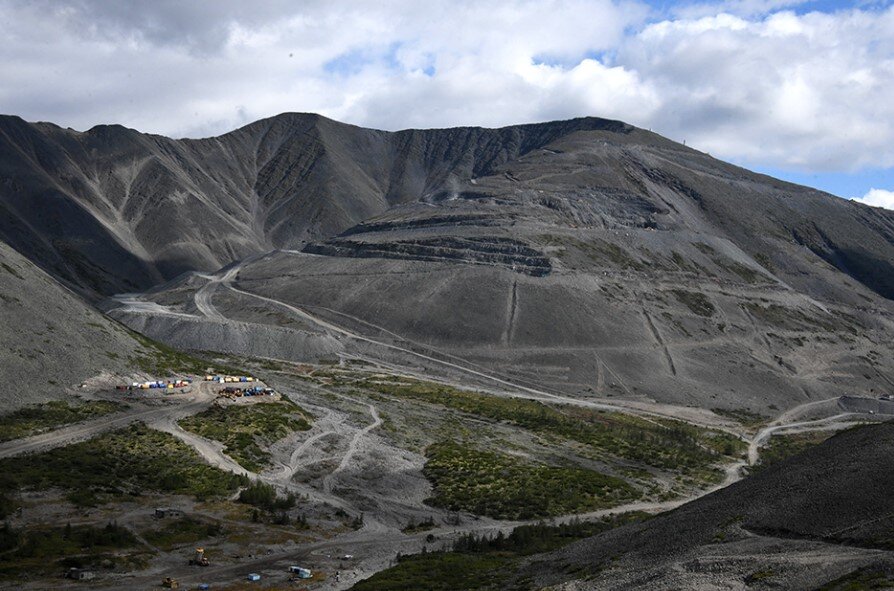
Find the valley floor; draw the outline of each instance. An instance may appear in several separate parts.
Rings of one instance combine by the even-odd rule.
[[[573,397],[527,384],[368,324],[364,333],[353,329],[361,320],[326,315],[233,286],[241,263],[214,275],[205,275],[189,295],[193,308],[188,312],[132,295],[118,298],[115,312],[159,318],[171,315],[197,329],[250,330],[251,323],[229,316],[219,301],[235,295],[258,303],[281,324],[299,326],[332,351],[330,363],[298,363],[266,358],[226,357],[226,364],[242,366],[281,394],[281,399],[221,396],[228,385],[195,377],[192,386],[170,395],[158,390],[115,390],[116,378],[100,375],[76,391],[80,397],[122,405],[93,419],[58,425],[0,443],[0,485],[9,526],[0,551],[0,587],[41,589],[60,576],[64,566],[87,566],[97,575],[90,587],[112,589],[152,588],[171,576],[187,589],[202,583],[236,590],[249,573],[261,574],[261,586],[289,585],[289,566],[310,567],[315,578],[298,582],[311,589],[345,589],[393,565],[398,556],[449,548],[470,536],[492,536],[535,523],[568,524],[633,513],[662,513],[710,494],[841,429],[884,418],[891,410],[881,401],[868,398],[833,398],[808,401],[769,418],[744,411],[719,411],[654,402],[640,397]],[[212,563],[204,567],[188,565],[188,558],[200,543]],[[171,506],[184,513],[172,520],[154,518],[154,508]],[[72,535],[92,540],[88,549],[71,546]]]
[[[66,486],[37,487],[21,496],[21,509],[9,521],[11,528],[45,528],[63,523],[100,526],[113,522],[134,534],[142,568],[99,568],[91,586],[113,589],[150,588],[169,575],[187,586],[208,582],[218,587],[242,580],[250,572],[260,572],[263,584],[284,584],[293,563],[311,568],[318,576],[306,584],[313,589],[344,589],[391,565],[396,556],[448,547],[463,534],[489,535],[545,520],[556,524],[639,511],[654,513],[669,510],[738,481],[746,468],[760,463],[762,446],[784,435],[831,431],[875,419],[879,416],[844,410],[839,399],[804,404],[760,425],[745,425],[711,413],[700,413],[689,423],[693,409],[625,403],[596,405],[525,389],[471,387],[459,390],[460,380],[422,381],[417,369],[345,358],[335,365],[298,365],[266,360],[244,361],[311,417],[309,427],[269,442],[268,456],[261,469],[247,470],[222,443],[183,428],[183,418],[204,416],[209,408],[270,404],[260,400],[219,398],[223,385],[198,379],[188,391],[168,396],[144,390],[122,394],[107,380],[92,381],[81,395],[128,405],[122,411],[0,444],[0,462],[37,457],[115,433],[137,423],[177,439],[213,467],[274,487],[280,497],[295,495],[297,506],[257,518],[257,510],[237,502],[238,492],[223,493],[215,500],[148,491],[130,499],[115,494],[95,506],[73,504],[61,491]],[[621,492],[581,500],[577,506],[548,507],[523,496],[503,505],[483,496],[473,482],[442,482],[425,470],[437,457],[430,454],[433,444],[453,440],[528,479],[528,469],[575,469],[563,475],[606,474]],[[560,421],[551,432],[526,422],[527,405],[536,405],[536,412],[559,412],[563,421],[584,412],[582,424],[625,420],[624,429],[671,429],[682,424],[710,438],[725,437],[730,448],[712,455],[710,465],[675,466],[642,458],[636,450],[613,449],[597,437],[585,444]],[[176,505],[191,519],[221,527],[226,532],[158,545],[146,540],[159,537],[153,506]],[[213,564],[204,568],[186,565],[193,545],[204,544]],[[13,587],[44,588],[47,578],[26,572],[15,573]],[[512,484],[488,474],[488,485],[514,496]],[[461,456],[445,460],[469,463],[475,456]],[[474,470],[461,473],[469,481],[481,477]],[[287,515],[286,526],[274,523],[279,515]],[[462,487],[444,493],[439,486]]]

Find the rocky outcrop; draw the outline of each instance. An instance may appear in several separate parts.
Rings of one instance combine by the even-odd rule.
[[[366,242],[342,239],[310,244],[304,248],[304,252],[331,256],[369,258],[386,258],[499,266],[521,273],[537,277],[546,276],[551,270],[550,260],[539,251],[518,241],[504,238],[477,238],[440,237],[435,238],[412,240],[402,240],[391,242]]]

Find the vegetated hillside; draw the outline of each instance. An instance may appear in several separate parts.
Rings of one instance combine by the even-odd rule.
[[[5,410],[23,405],[63,397],[66,388],[103,371],[116,372],[133,372],[134,366],[130,358],[142,354],[145,349],[125,328],[101,314],[75,294],[69,291],[6,244],[0,243],[0,371],[4,384],[0,400],[0,409]]]
[[[209,270],[252,257],[234,276],[238,289],[293,305],[354,330],[429,352],[457,356],[519,383],[585,396],[642,397],[709,407],[746,408],[765,413],[800,401],[849,393],[875,393],[894,384],[894,355],[890,341],[894,291],[894,214],[752,173],[621,122],[591,118],[494,129],[466,128],[388,132],[368,130],[305,114],[288,114],[263,120],[217,138],[177,141],[105,125],[82,133],[8,117],[0,120],[0,235],[46,269],[92,296],[144,289],[188,270]],[[192,274],[149,296],[188,317],[131,308],[112,313],[133,327],[174,345],[268,355],[272,344],[291,337],[280,329],[307,320],[270,301],[216,287],[205,293],[204,310],[184,283],[206,281]],[[301,343],[280,357],[328,355],[342,347],[320,336],[320,324],[290,328]],[[228,318],[280,327],[275,334],[242,325],[237,336],[220,338],[222,317],[207,315],[209,302]],[[207,318],[217,326],[213,331],[194,326]]]
[[[612,531],[574,544],[555,553],[534,558],[519,578],[533,577],[538,586],[557,585],[550,589],[698,589],[762,588],[817,589],[836,579],[859,576],[852,573],[886,573],[894,581],[894,515],[891,503],[894,480],[894,423],[848,430],[811,449],[729,487],[650,520]]]

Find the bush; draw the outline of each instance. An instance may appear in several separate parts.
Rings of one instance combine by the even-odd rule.
[[[506,421],[539,434],[556,436],[589,446],[602,453],[664,469],[689,468],[704,468],[714,464],[726,449],[735,449],[738,454],[745,445],[733,436],[722,432],[699,428],[680,421],[668,420],[646,420],[633,416],[575,407],[552,407],[537,401],[514,398],[506,398],[455,389],[437,384],[418,381],[406,383],[386,383],[367,381],[364,386],[383,394],[429,402],[497,421]]]
[[[248,470],[259,473],[269,462],[270,455],[264,447],[297,431],[309,430],[311,426],[307,418],[309,415],[296,405],[288,401],[271,403],[258,403],[243,405],[214,406],[203,412],[181,420],[178,424],[185,429],[207,438],[219,441],[225,445],[224,452]]]
[[[112,553],[116,555],[122,550],[138,546],[138,542],[131,532],[113,522],[109,522],[104,527],[80,526],[73,526],[69,524],[63,527],[44,529],[30,528],[26,530],[13,530],[6,524],[0,532],[0,575],[17,577],[21,573],[47,572],[70,566],[88,566],[115,557],[105,553]]]
[[[623,480],[586,469],[574,467],[557,467],[524,461],[507,455],[475,450],[451,441],[431,445],[426,452],[428,460],[422,472],[433,484],[434,496],[426,501],[432,505],[453,510],[462,510],[499,519],[525,519],[574,513],[609,507],[638,498],[641,494]]]
[[[296,498],[294,494],[290,493],[285,497],[279,497],[274,486],[259,481],[255,481],[240,492],[238,499],[240,503],[248,504],[259,508],[269,512],[282,511],[293,508],[296,504]]]
[[[416,555],[399,557],[397,565],[356,584],[353,589],[357,591],[414,591],[420,589],[431,591],[457,591],[504,590],[512,587],[511,583],[521,564],[523,556],[554,550],[576,540],[595,535],[612,528],[645,518],[643,514],[632,513],[594,522],[574,522],[557,526],[550,526],[542,524],[517,527],[509,536],[481,537],[470,534],[457,539],[454,552],[425,552]]]
[[[64,401],[52,401],[42,404],[23,408],[0,417],[0,441],[7,441],[30,436],[62,426],[79,422],[112,413],[124,409],[124,405],[109,401],[89,401],[74,405]]]
[[[144,491],[152,491],[194,495],[198,499],[225,497],[247,483],[249,479],[210,466],[192,449],[169,434],[153,430],[141,424],[135,424],[130,427],[104,434],[88,441],[36,454],[0,459],[0,493],[29,489],[40,490],[60,488],[70,491],[70,500],[80,504],[95,504],[103,502],[105,494],[140,494]]]

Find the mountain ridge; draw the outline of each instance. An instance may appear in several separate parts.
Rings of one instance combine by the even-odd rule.
[[[886,336],[894,324],[894,214],[753,173],[621,122],[592,118],[491,129],[473,127],[391,132],[363,129],[314,115],[288,114],[253,123],[217,138],[175,140],[115,127],[97,127],[84,134],[2,119],[0,129],[0,239],[94,302],[120,292],[141,292],[166,284],[144,296],[179,313],[150,315],[165,308],[104,305],[118,319],[160,341],[190,348],[218,351],[227,319],[253,324],[227,336],[227,352],[263,356],[283,337],[280,303],[297,309],[330,310],[328,321],[359,322],[496,371],[516,381],[577,396],[647,397],[669,402],[767,411],[803,398],[830,397],[894,384],[894,353]],[[334,345],[317,330],[294,332],[298,346],[289,357],[330,355]],[[194,286],[165,283],[185,273],[197,283],[210,282],[197,301]],[[224,282],[207,275],[227,266],[236,270]],[[277,300],[248,300],[245,292]]]
[[[176,140],[115,125],[98,125],[84,132],[67,130],[49,123],[28,123],[15,116],[0,116],[4,154],[11,157],[2,173],[6,186],[21,184],[33,194],[49,192],[60,199],[74,225],[90,224],[113,235],[101,239],[108,248],[124,247],[128,282],[119,277],[103,277],[105,284],[88,271],[66,269],[62,262],[79,255],[91,263],[98,257],[75,246],[73,255],[50,246],[31,258],[95,298],[125,288],[146,288],[188,270],[213,270],[245,256],[273,248],[291,248],[300,242],[338,234],[394,206],[424,199],[426,194],[458,184],[463,173],[472,178],[490,175],[497,167],[580,131],[637,135],[639,144],[665,148],[708,162],[714,168],[747,175],[751,182],[765,181],[782,190],[804,192],[803,188],[728,165],[699,152],[618,121],[590,117],[496,128],[469,127],[395,131],[369,130],[309,113],[286,113],[248,124],[218,137]],[[175,221],[175,232],[139,217],[166,200],[181,201],[177,215],[202,215],[221,225],[219,231],[203,227],[188,237],[201,244],[184,250],[178,247],[178,233],[186,230]],[[872,208],[873,214],[862,214],[865,223],[875,224],[892,241],[894,216]],[[35,247],[7,223],[0,231],[0,237],[28,255]],[[11,207],[9,194],[0,205],[26,229],[34,216],[20,211],[26,206]],[[795,236],[820,251],[829,240],[807,228]],[[820,196],[828,206],[840,208],[828,194],[808,189],[814,199]],[[34,235],[50,233],[51,226],[30,231],[31,243],[39,242]],[[185,207],[189,196],[205,197],[201,204]],[[848,268],[849,256],[838,262],[831,254],[828,259],[842,268]],[[865,205],[848,203],[851,212],[860,212]],[[880,287],[885,295],[894,289],[883,280]],[[678,182],[645,170],[659,181]],[[130,199],[133,189],[141,199]],[[164,244],[152,244],[156,235]],[[886,220],[880,227],[875,215]]]

